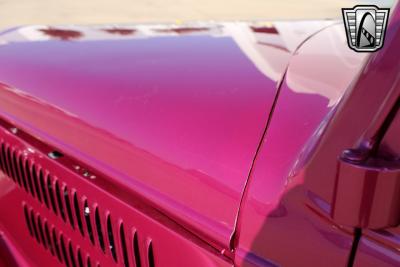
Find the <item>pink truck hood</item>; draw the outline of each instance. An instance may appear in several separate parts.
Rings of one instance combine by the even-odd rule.
[[[121,191],[138,193],[163,212],[198,235],[226,247],[233,230],[242,192],[267,121],[277,90],[277,83],[283,75],[291,54],[305,38],[333,22],[296,22],[258,23],[234,23],[182,25],[141,25],[118,27],[105,26],[81,27],[58,27],[36,26],[18,28],[0,35],[0,115],[38,138],[56,147],[65,154],[78,159],[107,176],[121,186],[105,188],[117,198]]]

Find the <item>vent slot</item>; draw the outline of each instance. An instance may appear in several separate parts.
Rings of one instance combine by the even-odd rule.
[[[25,161],[25,175],[28,182],[28,187],[31,194],[31,195],[35,197],[34,189],[32,179],[30,174],[31,174],[29,167],[29,164],[27,158]]]
[[[88,267],[91,267],[91,260],[89,255],[87,258],[86,266]]]
[[[41,192],[39,191],[41,191],[39,187],[39,182],[38,180],[36,168],[34,164],[32,164],[31,170],[32,168],[32,173],[31,175],[33,179],[35,188],[36,190],[36,194],[39,201],[42,202]]]
[[[61,233],[60,238],[60,242],[61,250],[64,262],[67,267],[69,267],[70,266],[68,257],[66,248],[64,240],[64,237]]]
[[[50,178],[50,176],[48,173],[47,178],[47,187],[50,201],[53,211],[56,215],[58,214],[55,199],[54,192],[52,182]]]
[[[91,212],[87,202],[87,200],[85,200],[84,205],[84,217],[86,222],[87,230],[91,243],[94,244],[94,236],[91,223],[90,216],[90,212]]]
[[[45,233],[46,239],[46,241],[50,250],[51,253],[54,257],[55,253],[54,255],[54,250],[51,238],[50,232],[49,230],[47,221],[45,221],[44,226]]]
[[[48,199],[46,191],[47,191],[46,189],[46,185],[44,177],[43,172],[41,169],[39,172],[39,179],[41,191],[43,198],[45,204],[47,208],[50,208]]]
[[[42,241],[43,246],[47,249],[47,245],[44,234],[44,230],[42,224],[42,220],[41,222],[40,216],[37,216],[37,222],[38,230],[40,238]]]
[[[17,165],[15,163],[15,150],[10,147],[9,151],[10,161],[10,165],[13,177],[13,179],[20,187],[21,185],[21,181],[20,183],[19,176],[17,170]]]
[[[21,155],[18,158],[19,171],[20,173],[23,185],[24,188],[27,193],[29,189],[28,188],[28,187],[26,179],[26,175],[25,177],[24,172],[23,159]]]
[[[64,222],[66,221],[66,218],[64,209],[62,199],[61,193],[58,180],[56,180],[55,183],[56,196],[59,209],[61,216]]]
[[[69,240],[69,243],[68,247],[70,259],[72,267],[76,267],[76,263],[74,253],[71,242]]]
[[[79,229],[83,237],[84,235],[83,226],[81,217],[80,212],[79,203],[78,199],[77,194],[78,193],[74,192],[74,205],[75,213]]]
[[[129,262],[128,251],[126,246],[125,235],[123,223],[121,223],[120,226],[120,236],[121,246],[123,254],[124,265],[125,267],[129,267]]]
[[[100,218],[99,211],[98,207],[96,207],[95,212],[95,219],[97,232],[98,240],[101,248],[105,253],[105,244],[103,234],[101,222]]]
[[[7,173],[10,178],[15,181],[15,180],[14,176],[12,172],[11,159],[10,150],[9,146],[6,146],[6,161],[7,169]]]
[[[8,146],[6,145],[4,149],[5,149],[4,154],[4,160],[6,164],[6,173],[8,176],[9,177],[12,179],[13,179],[11,175],[10,166],[10,162],[8,156]]]
[[[17,162],[17,155],[16,157],[17,152],[14,150],[12,153],[12,159],[14,172],[15,174],[17,182],[18,180],[18,184],[21,188],[22,185],[21,176],[19,173],[19,166]]]
[[[19,170],[16,158],[17,151],[14,149],[10,149],[11,151],[11,160],[10,158],[12,165],[11,163],[12,167],[13,173],[15,179],[14,179],[21,188],[22,186],[22,182],[19,174]]]
[[[83,267],[83,261],[80,249],[78,249],[77,254],[78,265],[79,267]]]
[[[71,207],[70,199],[69,197],[68,190],[67,186],[65,186],[63,191],[64,199],[65,204],[69,220],[70,224],[73,229],[75,229],[73,215]]]
[[[140,255],[139,242],[137,232],[133,232],[133,237],[132,241],[133,249],[135,260],[136,267],[141,267],[141,260]]]
[[[148,263],[149,267],[153,267],[155,266],[154,259],[153,245],[151,240],[148,245],[148,249],[147,253]]]
[[[115,262],[117,262],[117,256],[115,244],[113,232],[112,230],[111,217],[109,214],[107,217],[107,230],[108,234],[109,246],[112,256]]]
[[[6,174],[5,167],[5,163],[4,148],[4,144],[2,140],[0,147],[1,145],[0,152],[0,167],[2,171],[2,172]]]
[[[53,226],[52,232],[53,242],[55,249],[56,255],[59,261],[62,262],[61,253],[59,244],[57,236],[55,230],[55,229]]]
[[[1,147],[2,163],[2,169],[5,174],[12,179],[9,172],[9,169],[7,160],[6,145],[3,143]]]
[[[6,148],[7,163],[9,170],[10,177],[11,177],[13,181],[17,183],[13,170],[12,161],[11,153],[11,149],[8,145]]]
[[[27,208],[25,204],[24,206],[24,215],[26,224],[28,228],[28,230],[31,236],[34,236],[32,227],[30,221],[29,213]]]
[[[34,236],[38,242],[39,243],[41,243],[40,240],[38,233],[38,231],[36,225],[34,214],[33,210],[31,210],[30,215],[31,224],[34,235]]]

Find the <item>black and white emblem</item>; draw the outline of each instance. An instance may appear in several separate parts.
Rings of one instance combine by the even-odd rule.
[[[363,6],[358,5],[351,9],[347,8],[343,8],[342,10],[344,22],[347,34],[347,40],[350,48],[358,52],[375,52],[383,46],[389,12],[389,8],[379,8],[373,5]]]

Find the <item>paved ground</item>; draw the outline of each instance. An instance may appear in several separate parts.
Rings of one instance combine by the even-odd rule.
[[[391,4],[394,0],[308,0],[112,0],[7,0],[0,0],[0,29],[18,25],[33,24],[92,24],[146,22],[152,21],[157,22],[163,22],[197,20],[216,20],[283,19],[330,18],[337,18],[341,16],[340,7],[350,7],[356,3],[374,2],[380,5],[387,3]]]

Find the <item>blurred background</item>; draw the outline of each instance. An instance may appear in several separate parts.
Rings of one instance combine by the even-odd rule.
[[[340,8],[353,6],[357,4],[375,3],[380,7],[392,6],[395,0],[317,0],[112,0],[19,0],[0,0],[0,30],[16,26],[36,24],[50,24],[54,25],[67,24],[109,24],[147,22],[175,22],[179,23],[187,21],[210,20],[276,20],[341,18],[341,12]]]

